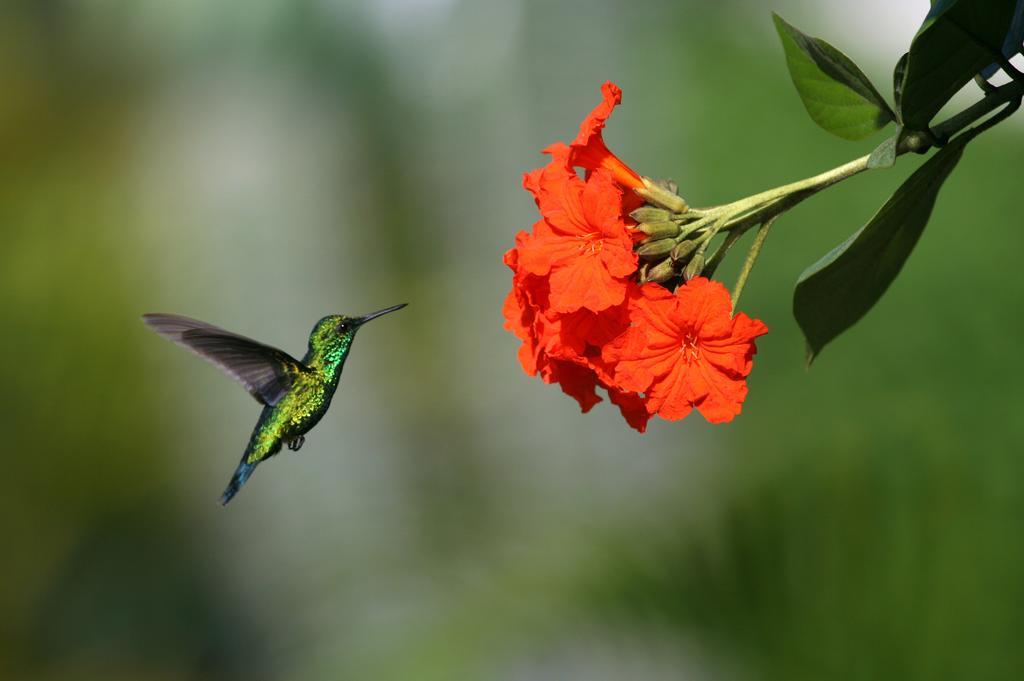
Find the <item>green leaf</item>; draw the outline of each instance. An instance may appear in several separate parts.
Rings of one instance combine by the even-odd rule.
[[[868,169],[883,169],[892,167],[895,164],[899,143],[903,136],[903,127],[898,127],[896,133],[885,140],[871,153],[867,162]]]
[[[1009,59],[1021,52],[1024,47],[1024,0],[1018,0],[1010,28],[1004,40],[1002,47],[1002,53],[1005,58]],[[987,79],[996,73],[1001,67],[999,63],[994,63],[982,71],[982,76]]]
[[[907,62],[909,57],[909,53],[904,53],[895,66],[893,79],[894,83],[894,104],[897,114],[897,120],[903,126],[902,115],[902,97],[905,84]]]
[[[957,137],[933,156],[909,177],[866,225],[802,273],[795,288],[793,305],[794,315],[807,341],[809,365],[824,347],[866,314],[881,297],[899,272],[912,251],[925,227],[942,184],[957,164],[967,143],[977,132],[970,131]]]
[[[999,52],[1013,18],[1016,0],[938,0],[933,3],[930,11],[911,44],[904,74],[899,107],[902,123],[909,129],[924,130],[942,107],[956,92],[993,61],[993,55]]]
[[[811,118],[824,129],[844,139],[858,140],[868,136],[895,119],[895,115],[862,71],[843,53],[823,40],[806,35],[773,13],[774,22],[784,50],[791,78]]]

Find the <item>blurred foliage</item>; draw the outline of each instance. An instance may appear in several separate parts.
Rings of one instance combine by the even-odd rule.
[[[779,220],[744,295],[744,310],[768,322],[743,415],[727,429],[690,420],[635,437],[604,404],[582,417],[571,400],[522,376],[498,312],[509,282],[499,256],[534,212],[518,181],[548,142],[569,137],[608,77],[624,86],[625,102],[606,132],[615,151],[651,176],[673,176],[694,205],[715,204],[834,166],[858,152],[808,122],[791,88],[766,10],[758,3],[587,4],[511,3],[125,3],[19,2],[0,8],[0,301],[7,388],[0,411],[9,452],[0,484],[0,530],[8,539],[0,569],[0,677],[13,679],[330,678],[376,679],[775,678],[1015,679],[1024,671],[1013,637],[1022,616],[1024,543],[1016,522],[1024,508],[1018,354],[1024,323],[1011,307],[1024,293],[1016,272],[1024,236],[1015,226],[1021,127],[1002,125],[968,148],[903,274],[874,310],[806,371],[788,292],[802,269],[864,222],[920,161],[911,157],[831,189]],[[136,317],[153,309],[193,314],[297,352],[312,322],[327,312],[362,312],[405,300],[412,304],[392,326],[363,332],[334,407],[301,452],[267,464],[226,512],[214,502],[258,413],[252,401],[214,371],[146,333]],[[863,59],[855,38],[821,26],[830,9],[780,2],[785,17],[854,51],[871,79],[882,83],[898,53]],[[718,270],[729,281],[737,262]]]

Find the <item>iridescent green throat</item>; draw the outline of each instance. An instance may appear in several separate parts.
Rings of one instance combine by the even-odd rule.
[[[337,381],[355,335],[355,330],[337,334],[333,334],[325,338],[318,337],[314,334],[310,341],[309,349],[302,362],[307,366],[321,372],[326,380],[333,383]]]

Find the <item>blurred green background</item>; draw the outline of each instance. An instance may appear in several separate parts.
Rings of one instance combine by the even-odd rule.
[[[640,437],[605,403],[586,416],[562,393],[522,374],[499,311],[511,280],[500,255],[536,216],[520,174],[542,163],[541,147],[571,138],[608,78],[626,92],[605,136],[613,150],[646,175],[675,178],[691,204],[723,202],[833,167],[873,148],[832,138],[810,122],[790,84],[768,10],[848,51],[882,85],[927,10],[928,2],[571,2],[531,0],[253,0],[164,2],[9,0],[0,7],[0,297],[5,453],[0,492],[0,679],[321,679],[542,681],[578,679],[1018,679],[1024,675],[1024,486],[1019,255],[1024,249],[1019,209],[1021,121],[1006,123],[973,144],[941,195],[934,218],[904,273],[874,312],[803,370],[803,346],[789,310],[792,285],[802,269],[866,221],[919,159],[846,182],[799,207],[777,225],[743,298],[743,310],[768,322],[743,415],[729,426],[657,422]],[[259,412],[256,404],[225,376],[147,331],[137,317],[148,310],[189,314],[301,354],[311,324],[327,313],[361,313],[399,302],[410,307],[362,331],[332,410],[298,455],[287,452],[261,468],[231,507],[216,504]]]

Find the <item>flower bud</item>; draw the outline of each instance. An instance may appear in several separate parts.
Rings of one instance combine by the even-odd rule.
[[[662,283],[671,279],[677,275],[674,263],[670,257],[649,268],[645,275],[644,280],[657,283]]]
[[[677,183],[673,180],[669,179],[660,179],[655,181],[658,185],[666,189],[674,194],[678,194],[678,187]]]
[[[636,252],[640,257],[648,259],[660,258],[669,254],[675,246],[675,241],[671,238],[664,238],[662,239],[646,241],[639,246]]]
[[[680,228],[678,224],[668,220],[656,222],[643,222],[637,225],[637,229],[646,234],[653,240],[662,239],[668,237],[674,237],[679,234]]]
[[[683,274],[685,280],[688,281],[700,275],[705,265],[705,259],[703,253],[697,253],[687,265]]]
[[[683,241],[676,245],[671,252],[672,259],[676,261],[683,261],[687,260],[697,247],[696,241]]]
[[[667,210],[660,208],[645,205],[637,209],[630,213],[630,217],[638,223],[649,223],[667,221],[670,217],[671,213]]]
[[[645,177],[643,180],[645,186],[634,190],[637,194],[656,206],[660,206],[675,213],[685,213],[688,209],[688,204],[674,192],[650,179]]]

